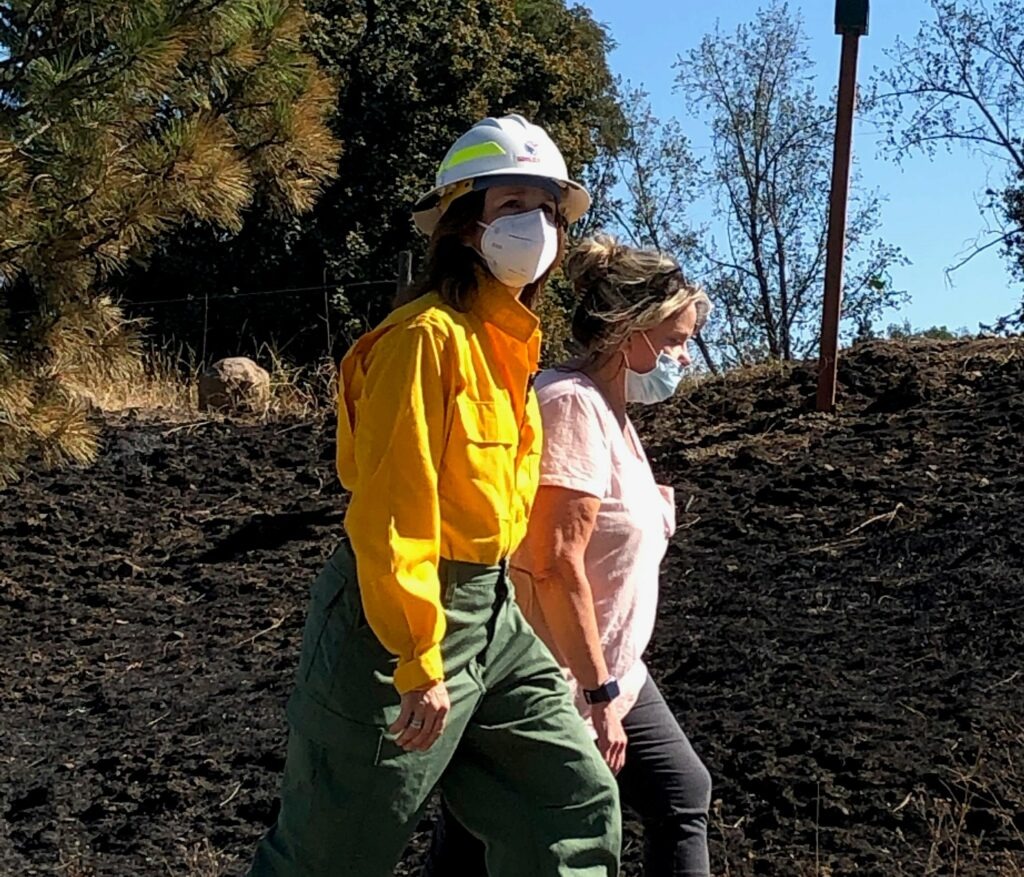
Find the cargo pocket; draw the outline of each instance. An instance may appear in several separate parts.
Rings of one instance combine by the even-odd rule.
[[[312,587],[310,606],[303,634],[303,643],[296,689],[292,696],[289,715],[296,709],[306,730],[333,716],[370,726],[386,725],[386,712],[397,709],[399,697],[393,686],[392,679],[396,658],[384,648],[365,619],[353,558],[346,546],[327,563]]]
[[[288,714],[292,725],[281,792],[283,819],[279,818],[275,831],[292,847],[303,850],[304,863],[318,874],[348,873],[353,858],[366,863],[368,855],[385,857],[378,845],[396,846],[396,859],[405,843],[404,823],[415,814],[425,794],[416,794],[425,784],[412,785],[399,756],[389,763],[389,747],[394,746],[383,728],[357,723],[325,711],[300,710],[294,702]]]
[[[343,599],[353,590],[358,589],[354,574],[354,563],[345,562],[351,556],[346,545],[339,549],[327,562],[312,585],[308,612],[304,628],[298,677],[300,683],[307,684],[318,678],[328,680],[333,674],[335,666],[340,659],[343,644],[355,626],[350,599]]]

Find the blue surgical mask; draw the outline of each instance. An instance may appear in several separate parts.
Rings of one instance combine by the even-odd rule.
[[[656,364],[650,372],[638,373],[629,367],[628,358],[626,359],[625,380],[625,394],[627,402],[643,404],[653,404],[667,400],[674,394],[684,375],[684,368],[675,360],[663,352],[657,354]],[[646,333],[642,333],[652,352],[656,352]]]

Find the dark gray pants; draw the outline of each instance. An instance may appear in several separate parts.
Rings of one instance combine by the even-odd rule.
[[[707,824],[711,793],[711,778],[652,679],[648,678],[635,705],[622,721],[628,740],[625,766],[618,777],[622,803],[636,813],[644,827],[644,877],[710,877],[707,843]],[[484,844],[458,822],[442,803],[442,812],[438,821],[422,877],[485,877]]]

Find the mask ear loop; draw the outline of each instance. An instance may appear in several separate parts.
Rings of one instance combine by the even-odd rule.
[[[487,265],[487,259],[483,252],[483,235],[480,236],[480,246],[473,245],[469,248],[483,261],[484,265]],[[490,228],[490,225],[479,220],[477,220],[477,225],[484,230],[485,234]]]
[[[625,369],[631,370],[631,366],[629,361],[627,352],[623,349],[620,349],[623,358]]]
[[[649,348],[654,355],[657,363],[657,361],[661,354],[660,351],[656,350],[653,345],[649,338],[648,334],[645,329],[642,333]]]
[[[649,338],[646,330],[642,330],[641,332],[652,353],[655,355],[655,364],[654,368],[657,368],[657,361],[660,354],[654,347]],[[627,354],[624,348],[621,351],[625,365],[625,369],[632,370]]]

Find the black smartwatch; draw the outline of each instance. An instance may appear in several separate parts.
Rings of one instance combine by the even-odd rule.
[[[618,681],[615,677],[611,677],[596,689],[583,689],[583,696],[587,704],[597,704],[610,702],[620,694],[620,690]]]

